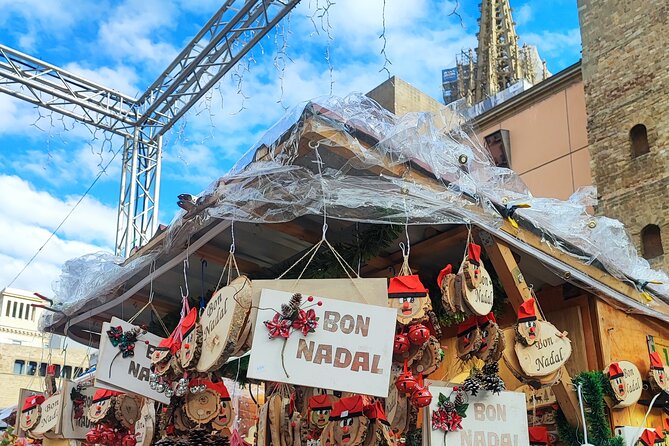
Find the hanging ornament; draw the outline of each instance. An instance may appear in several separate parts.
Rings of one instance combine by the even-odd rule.
[[[462,429],[462,421],[465,416],[468,405],[465,390],[460,386],[455,386],[448,397],[440,392],[438,398],[437,409],[432,412],[431,424],[432,430],[443,430],[445,433],[457,431]]]
[[[22,407],[19,422],[21,429],[28,431],[32,430],[36,426],[40,419],[41,415],[41,404],[45,401],[45,397],[41,395],[33,395],[26,398]]]
[[[481,283],[482,274],[481,273],[481,261],[480,257],[481,253],[481,246],[475,243],[471,242],[467,246],[467,256],[463,266],[463,272],[466,284],[469,289],[476,289]]]
[[[419,375],[417,384],[411,395],[411,401],[413,405],[419,408],[426,407],[431,403],[432,399],[432,395],[427,386],[424,385],[422,375]]]
[[[291,298],[288,304],[281,304],[281,312],[277,312],[272,320],[264,321],[264,325],[268,328],[270,339],[275,338],[282,338],[287,339],[290,335],[292,330],[300,331],[304,337],[314,332],[318,326],[318,318],[313,308],[302,307],[307,304],[321,306],[323,302],[312,303],[314,299],[313,296],[309,296],[306,303],[302,303],[302,295],[296,292]]]
[[[419,323],[410,326],[408,334],[408,337],[411,343],[415,345],[423,345],[429,338],[430,334],[429,329],[424,325]]]
[[[388,301],[389,307],[397,310],[397,321],[402,325],[406,325],[417,322],[421,322],[426,318],[427,314],[432,308],[427,288],[422,283],[418,275],[404,275],[391,278],[388,290]]]
[[[131,329],[124,332],[122,326],[115,326],[117,327],[112,327],[106,332],[110,341],[114,347],[118,347],[123,358],[131,357],[134,356],[135,343],[138,339],[140,335],[146,333],[146,329],[142,327],[142,328],[136,326]]]
[[[481,344],[481,334],[478,326],[476,317],[472,316],[461,323],[457,325],[457,342],[456,344],[458,357],[464,361],[469,360],[478,350]]]
[[[368,434],[369,419],[364,416],[364,403],[361,394],[349,397],[343,398],[335,403],[329,417],[330,421],[328,428],[324,429],[321,439],[321,444],[326,445],[329,439],[335,446],[358,446],[363,444]]]
[[[669,380],[667,377],[667,367],[663,363],[658,352],[657,351],[650,353],[650,368],[648,376],[649,384],[654,393],[662,391],[669,392]]]
[[[540,325],[537,324],[537,320],[535,302],[534,298],[530,298],[521,304],[518,310],[518,316],[516,328],[517,338],[523,345],[530,346],[540,339]]]
[[[407,335],[401,333],[395,335],[393,350],[393,354],[399,355],[408,352],[410,347],[410,341]]]
[[[398,390],[403,393],[409,395],[413,392],[417,384],[417,380],[408,368],[408,363],[405,359],[403,372],[399,375],[395,383]]]

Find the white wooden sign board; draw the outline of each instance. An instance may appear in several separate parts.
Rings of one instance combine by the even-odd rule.
[[[119,348],[112,345],[107,334],[110,327],[121,326],[124,331],[132,329],[133,325],[121,319],[113,317],[109,323],[103,323],[102,327],[98,361],[95,374],[96,386],[126,393],[132,393],[150,398],[169,405],[170,399],[163,394],[149,388],[150,360],[151,353],[163,339],[148,332],[140,336],[135,345],[134,356],[123,358]],[[149,344],[144,343],[148,340]]]
[[[74,411],[75,407],[71,397],[71,392],[74,387],[75,389],[77,385],[74,381],[64,380],[62,390],[64,396],[63,407],[63,415],[61,418],[61,432],[64,438],[71,439],[85,439],[86,434],[93,426],[92,422],[88,419],[88,409],[92,403],[93,396],[98,389],[92,386],[84,387],[80,390],[85,400],[83,407],[83,416],[76,420],[74,418]]]
[[[262,289],[247,376],[254,379],[280,382],[383,397],[387,397],[391,370],[396,314],[396,310],[390,308],[344,301],[314,296],[314,303],[320,300],[324,305],[312,307],[319,319],[317,331],[304,336],[296,330],[288,338],[283,354],[287,377],[281,361],[283,338],[270,338],[263,321],[272,320],[282,303],[288,303],[292,293],[266,289]],[[303,293],[304,300],[311,294]]]
[[[31,430],[31,434],[37,437],[45,436],[58,438],[60,425],[59,425],[63,400],[63,396],[61,393],[57,393],[47,398],[40,406],[41,408],[41,413],[40,418],[35,427]]]
[[[462,421],[462,430],[450,432],[445,435],[443,429],[432,430],[431,421],[432,412],[437,410],[439,393],[449,396],[453,388],[431,384],[429,388],[433,396],[429,409],[424,411],[424,443],[433,446],[529,446],[526,398],[524,393],[504,391],[496,395],[486,391],[482,391],[475,397],[469,396],[469,404],[466,411],[466,416]]]

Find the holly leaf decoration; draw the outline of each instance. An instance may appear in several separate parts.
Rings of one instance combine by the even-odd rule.
[[[447,402],[449,401],[449,398],[444,395],[443,393],[439,393],[438,402],[438,406],[442,406]]]
[[[456,407],[456,413],[462,417],[465,418],[466,416],[466,411],[469,405],[470,404],[462,404]]]

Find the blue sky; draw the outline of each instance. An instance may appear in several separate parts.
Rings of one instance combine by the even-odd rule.
[[[198,193],[233,164],[287,109],[312,98],[330,94],[343,95],[353,91],[366,92],[386,79],[382,49],[383,0],[335,0],[328,13],[329,27],[322,28],[320,16],[328,0],[304,0],[237,69],[199,102],[165,138],[160,221],[168,224],[177,210],[176,195],[183,192]],[[134,97],[142,93],[219,7],[221,0],[79,0],[75,9],[68,0],[0,0],[0,43],[46,61]],[[81,125],[0,94],[0,289],[6,285],[37,250],[89,185],[120,144],[116,138],[109,141]],[[456,2],[417,0],[386,0],[385,12],[388,70],[439,100],[441,69],[454,65],[454,55],[464,48],[475,47],[479,0],[461,0],[456,10],[463,20],[452,14]],[[121,162],[115,160],[78,209],[14,286],[48,293],[63,261],[89,252],[113,248]],[[580,44],[576,0],[529,1],[511,0],[520,41],[536,46],[553,74],[580,59]],[[285,47],[285,56],[276,50]]]

